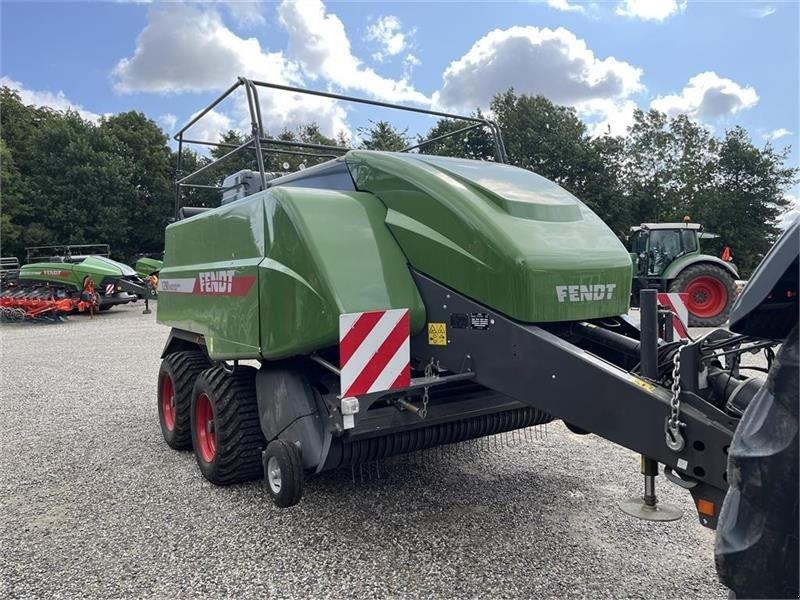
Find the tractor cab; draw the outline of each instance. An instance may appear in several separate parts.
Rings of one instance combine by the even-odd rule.
[[[726,247],[727,257],[723,258],[701,253],[700,240],[718,238],[716,234],[705,232],[701,224],[687,221],[680,223],[645,223],[631,228],[631,233],[628,240],[628,248],[634,268],[632,303],[636,303],[640,289],[654,288],[662,292],[684,293],[689,316],[689,324],[693,326],[717,326],[725,322],[736,294],[735,281],[738,277],[737,269],[731,261],[730,250]]]
[[[700,250],[699,237],[718,237],[714,234],[707,234],[703,232],[702,225],[695,223],[646,223],[632,228],[629,240],[629,250],[635,269],[636,276],[646,277],[657,277],[662,275],[670,264],[677,258]]]

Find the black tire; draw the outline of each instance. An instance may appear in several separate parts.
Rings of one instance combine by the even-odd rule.
[[[721,581],[739,598],[797,598],[800,585],[798,578],[798,479],[800,475],[798,464],[798,406],[800,402],[797,382],[800,375],[800,356],[797,325],[795,326],[778,353],[765,384],[749,404],[734,434],[729,452],[728,473],[729,488],[720,513],[715,550],[716,568]]]
[[[275,439],[268,445],[263,457],[265,483],[267,490],[276,506],[283,508],[293,506],[299,502],[303,494],[304,472],[301,458],[297,446],[283,440]]]
[[[98,310],[102,312],[110,310],[113,306],[114,305],[104,305],[106,306],[100,306]]]
[[[711,327],[721,325],[727,321],[736,296],[735,280],[728,270],[712,263],[698,263],[685,268],[669,285],[669,291],[675,293],[685,293],[694,280],[703,277],[707,277],[717,280],[727,295],[720,309],[713,314],[697,315],[692,310],[692,299],[686,304],[689,311],[689,326],[696,327]]]
[[[163,358],[159,372],[157,396],[158,413],[162,434],[167,444],[172,448],[178,450],[187,450],[192,448],[190,425],[190,409],[192,392],[196,377],[211,366],[210,362],[202,351],[184,351],[171,354]],[[172,402],[173,409],[172,427],[168,426],[165,414],[165,378],[169,378],[172,385]]]
[[[216,366],[203,372],[196,379],[192,395],[190,422],[192,443],[199,468],[206,479],[217,485],[230,485],[258,479],[262,474],[261,454],[266,444],[261,429],[256,396],[255,382],[256,368],[238,365],[232,373]],[[203,411],[204,395],[207,399],[212,413],[213,453],[207,453],[208,447],[199,428],[198,413]]]

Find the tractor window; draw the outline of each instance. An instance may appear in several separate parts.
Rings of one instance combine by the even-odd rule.
[[[647,252],[647,244],[648,236],[646,231],[639,231],[635,232],[631,239],[629,251],[638,255],[643,254]]]
[[[697,242],[697,238],[694,230],[685,229],[681,231],[681,235],[683,250],[684,253],[688,253],[696,251],[698,249]]]
[[[656,275],[662,274],[672,261],[678,254],[683,252],[681,245],[681,236],[679,230],[651,230],[650,235],[649,266],[649,274]]]

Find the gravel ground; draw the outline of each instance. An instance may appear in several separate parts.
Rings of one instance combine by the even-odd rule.
[[[157,420],[156,383],[160,352],[169,330],[141,313],[141,306],[118,307],[92,320],[78,315],[59,325],[3,324],[2,335],[0,476],[0,597],[363,597],[571,597],[726,598],[713,567],[713,533],[698,524],[689,495],[659,477],[659,496],[685,509],[684,519],[674,523],[650,523],[629,518],[615,507],[619,500],[640,494],[639,456],[593,436],[574,436],[558,422],[499,446],[499,439],[480,450],[473,445],[382,464],[379,480],[376,468],[331,473],[307,482],[305,497],[299,506],[283,510],[274,507],[258,483],[218,489],[201,478],[192,454],[171,451],[162,440]]]

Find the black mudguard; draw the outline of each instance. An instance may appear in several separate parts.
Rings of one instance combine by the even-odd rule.
[[[730,488],[723,504],[718,525],[715,553],[717,570],[722,583],[732,590],[737,598],[798,598],[798,484],[798,380],[800,376],[800,357],[797,324],[782,346],[765,384],[747,408],[733,438],[729,453],[728,475]]]

